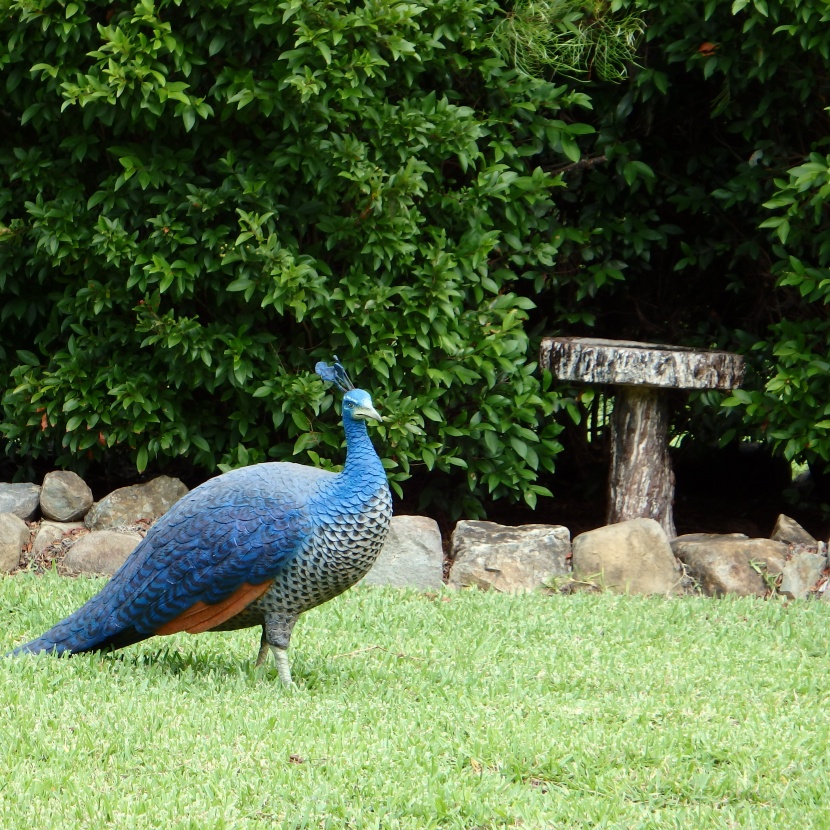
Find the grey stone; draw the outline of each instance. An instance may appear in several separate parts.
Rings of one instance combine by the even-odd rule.
[[[452,537],[453,564],[449,576],[449,584],[457,588],[472,586],[509,593],[527,592],[544,586],[554,577],[568,574],[567,558],[570,550],[570,532],[563,526],[534,524],[517,527],[507,527],[490,522],[476,521],[462,521],[457,524]]]
[[[430,518],[419,516],[394,516],[391,521],[388,536],[375,564],[363,580],[363,584],[403,587],[413,587],[421,589],[438,588],[442,587],[443,567],[443,549],[441,536],[437,523]]]
[[[114,530],[91,531],[77,540],[70,548],[62,564],[63,569],[70,574],[97,574],[112,575],[125,561],[142,539],[141,534],[133,532],[121,532]]]
[[[771,539],[786,543],[810,546],[814,548],[818,546],[817,540],[810,534],[797,522],[784,514],[780,514],[777,519],[774,529],[771,535]]]
[[[822,575],[827,563],[827,557],[823,554],[807,552],[798,552],[786,563],[783,569],[783,574],[778,592],[792,599],[804,598],[811,592]]]
[[[73,531],[85,527],[82,522],[70,522],[66,523],[43,520],[38,527],[33,540],[32,547],[32,553],[34,557],[39,556],[50,545],[62,539],[64,536]]]
[[[20,517],[10,512],[0,512],[0,572],[10,572],[18,567],[23,549],[29,538],[29,527]]]
[[[60,522],[71,522],[83,518],[93,504],[93,498],[92,491],[80,476],[70,471],[55,471],[47,474],[44,479],[40,496],[40,505],[43,516],[48,519]]]
[[[165,476],[161,476],[149,482],[117,489],[95,504],[85,517],[85,525],[92,530],[135,525],[140,521],[152,522],[165,513],[177,501],[188,492],[188,488],[178,479]]]
[[[37,512],[41,487],[32,483],[21,483],[17,484],[7,483],[0,483],[0,513],[12,513],[25,521],[33,518]]]
[[[763,597],[770,589],[763,576],[777,577],[783,572],[789,547],[782,542],[766,539],[751,539],[742,534],[688,534],[677,538],[671,543],[675,554],[686,566],[690,575],[698,581],[704,593],[715,597],[729,593],[745,596],[755,595]]]
[[[683,573],[673,553],[666,533],[656,520],[648,518],[638,518],[605,526],[578,535],[573,542],[573,564],[574,574],[584,578],[598,578],[601,584],[613,590],[639,594],[664,594],[680,592]]]

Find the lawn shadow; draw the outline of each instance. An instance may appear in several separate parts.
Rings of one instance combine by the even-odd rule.
[[[106,652],[101,655],[102,659],[166,674],[170,676],[197,675],[195,676],[268,678],[272,673],[275,679],[278,675],[275,666],[256,667],[253,658],[239,658],[230,653],[218,652],[207,654],[199,649],[188,650],[172,645],[164,645],[153,650],[134,653],[127,651],[114,651]]]

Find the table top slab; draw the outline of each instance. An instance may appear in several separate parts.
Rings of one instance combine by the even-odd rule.
[[[588,383],[686,389],[731,389],[741,386],[745,368],[744,357],[734,353],[644,342],[578,337],[549,337],[543,339],[540,351],[540,363],[543,368],[549,368],[558,379]]]

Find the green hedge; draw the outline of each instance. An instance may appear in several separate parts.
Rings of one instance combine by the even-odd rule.
[[[98,2],[12,2],[1,26],[2,116],[12,129],[2,137],[0,207],[5,373],[12,378],[2,428],[13,454],[57,456],[57,464],[74,465],[117,449],[128,451],[138,468],[184,454],[207,470],[276,458],[328,465],[341,459],[341,429],[312,366],[336,353],[389,417],[378,441],[395,485],[419,468],[456,474],[455,508],[477,511],[479,497],[512,496],[535,504],[537,471],[552,468],[559,445],[524,322],[533,303],[516,288],[528,271],[553,262],[554,194],[562,182],[544,166],[578,157],[576,138],[592,130],[578,120],[588,103],[584,94],[516,73],[484,41],[497,4],[467,0],[427,2],[141,2],[132,8]]]

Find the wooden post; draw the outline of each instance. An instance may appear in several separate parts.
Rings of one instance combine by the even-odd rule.
[[[559,379],[589,383],[613,385],[617,388],[611,422],[611,454],[608,495],[607,522],[612,523],[634,518],[651,517],[660,523],[670,538],[676,535],[673,518],[674,480],[668,448],[668,412],[664,389],[717,388],[730,389],[741,385],[744,369],[744,359],[736,354],[646,343],[585,338],[552,337],[543,339],[540,354],[540,365],[550,368]]]
[[[606,522],[610,524],[634,518],[652,518],[659,522],[670,539],[677,535],[673,519],[674,477],[668,450],[668,410],[664,394],[653,387],[621,386],[616,394],[611,421],[611,454]]]

